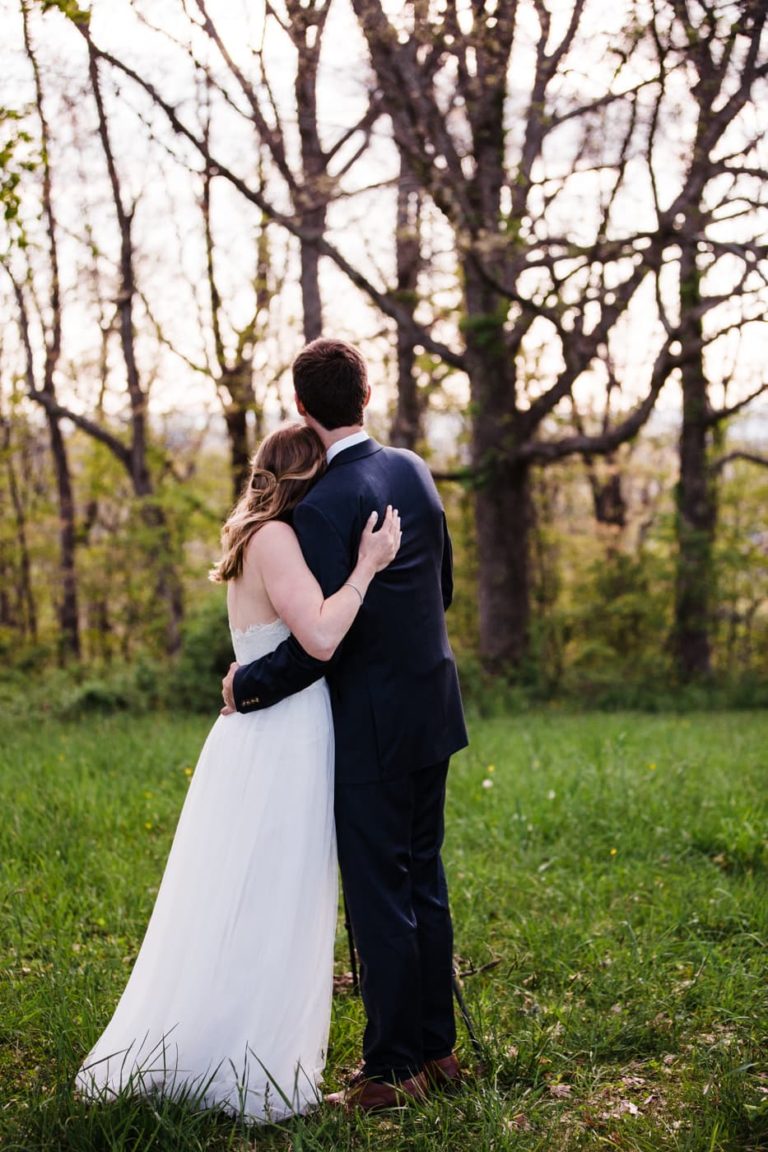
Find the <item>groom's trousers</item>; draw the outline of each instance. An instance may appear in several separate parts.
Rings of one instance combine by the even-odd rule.
[[[444,831],[443,815],[448,761],[406,775],[372,782],[336,784],[335,811],[339,860],[346,899],[361,964],[361,990],[367,1017],[363,1046],[365,1075],[392,1081],[402,1081],[420,1070],[426,1060],[442,1058],[452,1052],[456,1037],[452,992],[453,935],[445,876],[440,854]]]

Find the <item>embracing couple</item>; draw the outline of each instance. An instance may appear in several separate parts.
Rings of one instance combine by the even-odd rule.
[[[305,1112],[318,1103],[329,1032],[337,906],[337,858],[361,966],[361,987],[366,1016],[362,1070],[328,1103],[367,1111],[391,1107],[458,1079],[452,989],[452,928],[441,851],[448,757],[467,743],[459,687],[443,617],[452,597],[451,551],[443,509],[426,463],[409,451],[384,448],[362,430],[370,393],[365,362],[354,346],[322,338],[305,347],[293,365],[297,409],[306,423],[278,429],[261,444],[245,491],[223,529],[223,553],[212,578],[227,582],[229,620],[237,660],[223,683],[224,707],[202,750],[187,796],[147,932],[126,989],[109,1024],[78,1072],[77,1085],[85,1097],[107,1099],[122,1091],[184,1095],[262,1122]]]

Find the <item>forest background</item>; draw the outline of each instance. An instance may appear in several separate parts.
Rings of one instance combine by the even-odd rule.
[[[220,674],[231,658],[222,593],[205,579],[217,552],[219,527],[244,479],[258,437],[293,413],[289,363],[302,344],[324,332],[353,340],[368,356],[374,388],[369,429],[386,442],[423,452],[440,484],[454,539],[458,591],[449,621],[468,699],[480,710],[553,697],[606,706],[758,705],[768,702],[768,380],[765,369],[768,33],[761,0],[377,0],[284,0],[249,4],[217,0],[4,0],[0,127],[0,692],[11,709],[23,688],[56,709],[216,705]]]

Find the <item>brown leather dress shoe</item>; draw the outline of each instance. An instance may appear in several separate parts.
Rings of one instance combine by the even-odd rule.
[[[415,1076],[394,1085],[371,1079],[360,1073],[354,1076],[345,1090],[327,1095],[325,1099],[325,1103],[351,1111],[358,1109],[366,1113],[395,1108],[401,1108],[413,1100],[422,1100],[426,1098],[428,1085],[425,1075],[421,1072]]]
[[[424,1072],[429,1084],[434,1088],[451,1090],[459,1087],[463,1079],[463,1073],[455,1053],[446,1057],[433,1060],[429,1060],[425,1063]]]

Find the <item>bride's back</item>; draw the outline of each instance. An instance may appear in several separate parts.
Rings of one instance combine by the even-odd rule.
[[[263,578],[261,557],[264,549],[270,546],[270,539],[278,531],[292,531],[287,525],[276,522],[266,522],[255,532],[245,548],[242,573],[237,577],[228,581],[227,590],[227,604],[230,626],[240,631],[244,631],[251,626],[270,623],[276,619],[278,614],[268,596]]]

